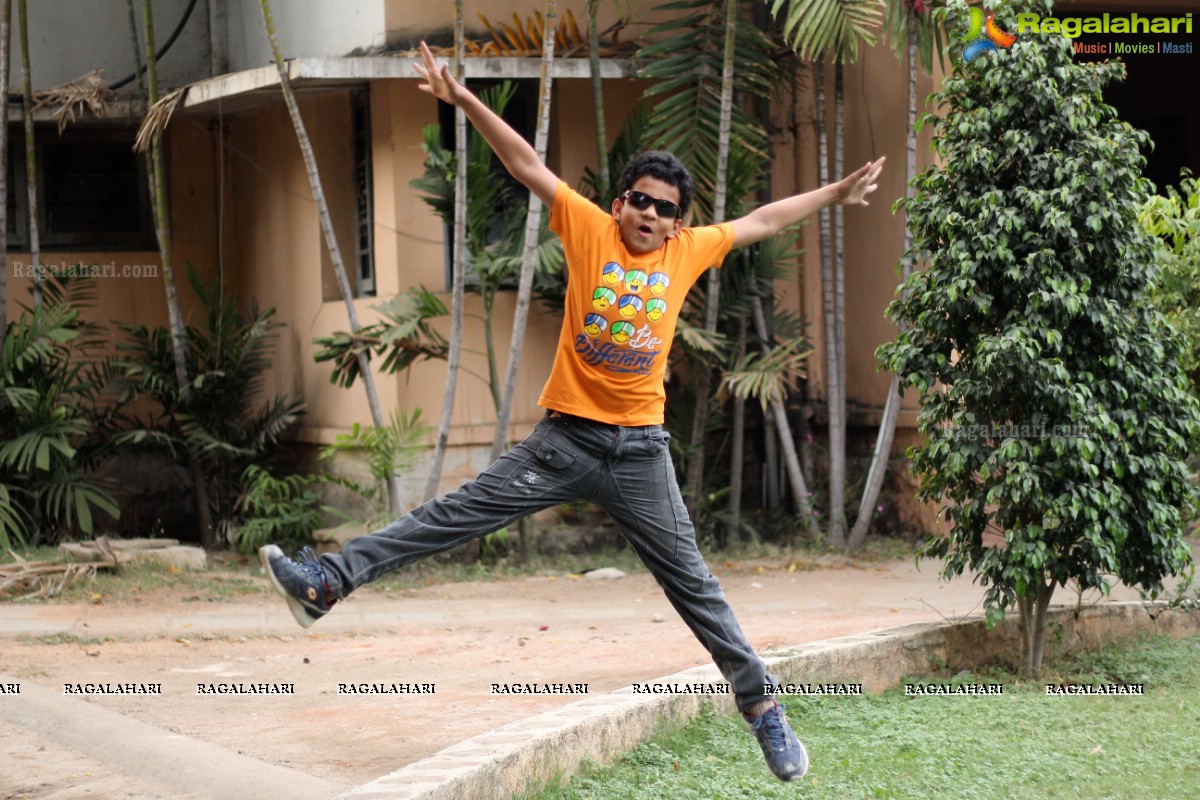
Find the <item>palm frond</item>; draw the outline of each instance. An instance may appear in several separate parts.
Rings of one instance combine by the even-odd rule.
[[[120,518],[120,509],[110,493],[96,485],[90,478],[75,470],[64,470],[52,476],[40,489],[38,502],[47,518],[57,520],[69,527],[76,527],[90,535],[94,529],[93,510],[103,511],[114,518]]]
[[[884,12],[883,0],[771,0],[771,14],[780,22],[785,42],[805,60],[815,61],[831,56],[844,63],[857,61],[859,44],[873,45],[876,40],[873,30],[883,24]]]
[[[638,75],[653,82],[644,97],[656,99],[641,142],[674,153],[688,168],[697,184],[697,207],[700,214],[711,219],[713,193],[715,188],[721,124],[721,88],[726,20],[715,4],[701,0],[687,0],[657,7],[672,12],[670,20],[651,29],[646,36],[661,35],[661,39],[639,51],[638,57],[648,61]],[[727,196],[735,201],[752,192],[761,178],[761,165],[767,160],[766,133],[757,117],[740,102],[731,111],[730,180]],[[772,44],[762,31],[748,21],[740,18],[735,32],[734,71],[739,96],[747,101],[771,96],[777,83],[771,58]]]
[[[728,355],[732,346],[730,340],[724,335],[719,332],[709,331],[702,327],[693,324],[682,315],[678,318],[675,335],[687,348],[704,353],[722,360]]]
[[[539,11],[523,21],[514,11],[512,25],[502,22],[493,24],[484,13],[478,12],[478,16],[491,37],[490,40],[464,42],[473,55],[484,57],[504,56],[511,57],[533,57],[541,54],[541,43],[544,38],[545,18]],[[555,52],[578,51],[587,46],[587,41],[582,35],[572,10],[567,8],[555,28]]]
[[[724,395],[731,394],[741,398],[758,400],[765,411],[770,404],[784,401],[789,390],[794,388],[796,380],[803,376],[805,361],[813,351],[806,338],[798,338],[787,341],[765,353],[753,351],[740,359],[724,376],[721,389]]]
[[[890,45],[892,50],[903,59],[908,52],[909,42],[908,36],[910,27],[915,27],[918,62],[921,68],[927,74],[932,74],[935,59],[940,65],[944,60],[947,43],[945,37],[945,23],[947,11],[945,7],[932,8],[921,14],[909,9],[902,0],[893,0],[886,4],[884,27],[890,34]]]
[[[32,524],[28,513],[21,502],[22,496],[28,493],[20,487],[0,482],[0,547],[7,549],[25,544],[31,531]]]

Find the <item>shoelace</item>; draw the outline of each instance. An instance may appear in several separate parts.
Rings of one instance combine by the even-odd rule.
[[[315,580],[322,586],[327,588],[327,583],[323,568],[321,565],[317,556],[311,547],[305,547],[296,553],[295,561],[300,570],[308,577]]]
[[[773,708],[760,715],[758,728],[773,750],[780,751],[787,749],[789,743],[785,732],[783,715],[778,708]]]

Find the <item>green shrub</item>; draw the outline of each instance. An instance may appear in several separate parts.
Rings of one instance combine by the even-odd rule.
[[[118,518],[120,511],[111,495],[92,472],[112,451],[111,429],[119,415],[119,402],[111,390],[115,375],[111,360],[100,355],[105,346],[100,327],[83,321],[79,311],[94,299],[89,283],[80,279],[58,281],[50,277],[43,285],[44,302],[24,309],[8,326],[0,355],[0,548],[52,543],[60,536],[77,530],[90,535],[95,531],[97,510]]]
[[[270,365],[275,331],[282,325],[274,321],[274,308],[259,310],[253,302],[247,310],[239,308],[235,298],[216,281],[203,283],[189,264],[186,275],[203,311],[199,324],[186,327],[192,403],[186,405],[177,379],[170,331],[164,327],[149,329],[143,325],[123,325],[128,340],[117,347],[125,355],[122,364],[131,399],[144,395],[154,400],[158,408],[121,436],[121,443],[166,448],[180,465],[188,466],[189,451],[197,454],[207,487],[215,524],[227,533],[237,524],[236,504],[243,491],[242,482],[250,465],[266,465],[281,452],[284,441],[297,424],[304,407],[302,400],[281,395],[262,401],[262,380]]]
[[[1151,299],[1184,338],[1180,361],[1194,395],[1200,395],[1200,185],[1194,177],[1185,174],[1179,188],[1167,187],[1166,194],[1151,197],[1144,207],[1139,220],[1144,230],[1155,237],[1157,272],[1151,288]]]
[[[250,464],[242,477],[243,493],[238,502],[238,509],[245,518],[232,534],[233,544],[238,551],[252,553],[264,545],[271,543],[290,545],[307,544],[322,523],[322,501],[320,488],[325,476],[292,474],[277,478],[259,466]]]

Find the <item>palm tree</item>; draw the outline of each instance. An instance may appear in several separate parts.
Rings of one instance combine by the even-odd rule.
[[[285,102],[294,127],[303,157],[318,213],[319,220],[338,284],[346,306],[348,319],[352,332],[357,332],[360,328],[352,292],[326,200],[311,143],[306,131],[288,76],[275,28],[269,0],[260,0],[261,12]],[[373,423],[378,428],[383,428],[385,424],[367,350],[363,348],[358,350],[357,357]],[[389,507],[394,514],[401,511],[401,490],[398,476],[393,472],[388,482]]]
[[[40,248],[38,219],[39,209],[37,194],[37,167],[34,122],[32,112],[32,84],[29,49],[27,17],[27,0],[18,0],[18,35],[20,47],[22,86],[22,110],[24,123],[29,243],[33,277],[33,297],[35,306],[41,303],[43,278],[40,267]],[[7,114],[7,95],[5,95],[5,118]],[[7,125],[6,117],[3,122]]]
[[[7,317],[7,299],[8,295],[7,276],[7,254],[8,250],[7,231],[7,201],[0,210],[0,351],[2,353],[8,324]],[[0,98],[7,98],[9,93],[11,0],[0,0]],[[0,197],[7,197],[8,131],[7,119],[0,127]]]
[[[153,204],[153,216],[162,267],[176,380],[180,390],[180,397],[185,407],[190,407],[194,399],[188,364],[188,338],[179,301],[174,272],[172,234],[161,138],[161,131],[150,136],[149,147],[151,170],[151,196]],[[200,526],[200,542],[205,549],[215,549],[221,545],[212,521],[212,514],[206,479],[197,453],[189,449],[189,466],[192,477]],[[153,108],[158,101],[157,70],[153,16],[150,0],[143,0],[143,19],[146,53],[146,86],[148,106]]]
[[[603,87],[600,64],[600,48],[597,21],[598,0],[586,0],[585,6],[587,17],[587,29],[589,48],[589,61],[593,91],[593,102],[595,115],[598,174],[602,192],[606,192],[611,184],[610,173],[608,163],[606,122],[604,114]]]
[[[499,458],[506,444],[519,365],[526,331],[540,236],[543,203],[531,191],[525,227],[524,241],[512,335],[506,374],[491,454],[492,460]],[[545,162],[548,140],[555,39],[556,0],[547,0],[543,30],[543,43],[537,125],[535,135],[534,149],[541,161]]]
[[[819,182],[824,186],[829,180],[827,123],[822,62],[832,57],[835,65],[835,87],[842,86],[841,65],[857,61],[859,43],[873,44],[875,40],[871,30],[882,18],[881,0],[772,0],[772,14],[781,21],[785,41],[803,58],[817,63],[818,166]],[[835,221],[830,209],[823,209],[819,216],[825,337],[827,401],[829,411],[830,485],[830,524],[827,541],[836,546],[846,545],[844,512],[845,492],[844,280],[838,244],[842,235],[840,213]],[[841,92],[835,88],[835,160],[840,161]],[[840,176],[842,172],[840,162],[836,167]]]
[[[739,4],[735,0],[725,0],[725,23],[718,131],[718,142],[712,224],[724,222],[728,188],[727,184],[734,87],[734,58]],[[695,504],[703,489],[704,469],[709,402],[711,371],[706,369],[698,374],[697,396],[691,438],[692,457],[688,466],[688,501]],[[705,330],[713,334],[717,330],[721,273],[710,269],[707,278]]]
[[[906,197],[911,199],[913,181],[916,175],[916,138],[918,65],[928,74],[932,73],[935,57],[940,64],[944,53],[943,40],[944,8],[935,11],[927,0],[893,0],[889,3],[886,26],[892,35],[892,48],[898,52],[904,47],[907,65],[907,107],[905,181]],[[885,405],[856,519],[847,541],[848,549],[856,549],[865,538],[886,471],[901,401],[898,375],[893,375],[890,381]],[[904,253],[911,249],[912,233],[906,224],[904,238]],[[912,266],[904,260],[901,266],[902,282],[907,280]]]
[[[759,401],[770,432],[774,431],[784,452],[784,463],[798,518],[805,532],[815,534],[814,517],[805,480],[785,406],[787,391],[801,372],[812,350],[807,339],[799,329],[773,346],[773,338],[768,328],[762,297],[771,297],[773,285],[793,274],[787,265],[794,264],[798,252],[795,248],[797,233],[793,230],[750,247],[748,285],[739,293],[743,299],[738,310],[739,328],[749,315],[759,346],[759,353],[743,353],[724,375],[721,390],[731,392],[736,400],[755,399]],[[738,508],[731,496],[731,531],[740,527]],[[749,309],[744,308],[748,299]]]
[[[447,363],[447,374],[442,411],[435,439],[435,446],[424,496],[427,501],[433,499],[438,492],[453,413],[462,347],[467,261],[466,225],[467,209],[467,125],[465,113],[460,107],[455,106],[455,143],[456,165],[454,200],[451,322]],[[455,77],[461,83],[465,83],[464,44],[465,39],[462,0],[455,0]]]
[[[642,71],[642,76],[659,81],[646,92],[646,98],[658,97],[644,139],[658,147],[672,151],[688,167],[697,182],[697,211],[715,222],[723,221],[731,204],[751,193],[760,181],[760,166],[765,160],[766,135],[759,121],[747,112],[734,97],[768,97],[773,82],[769,42],[760,30],[740,18],[738,4],[727,0],[723,6],[703,0],[687,0],[670,6],[691,13],[649,33],[665,32],[670,35],[640,51],[639,57],[655,59]],[[692,511],[703,494],[705,439],[707,435],[711,386],[711,364],[702,363],[696,377],[696,403],[688,452],[685,500]],[[708,275],[703,329],[711,336],[716,330],[719,313],[719,294],[723,271],[713,270]]]

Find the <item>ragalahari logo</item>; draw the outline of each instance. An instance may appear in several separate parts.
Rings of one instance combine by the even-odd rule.
[[[988,15],[985,22],[984,12],[979,7],[971,7],[970,12],[970,20],[967,33],[963,37],[963,41],[967,43],[963,51],[963,63],[968,63],[978,56],[994,51],[1000,48],[1008,48],[1016,41],[1016,37],[999,28],[996,23],[993,15]]]

